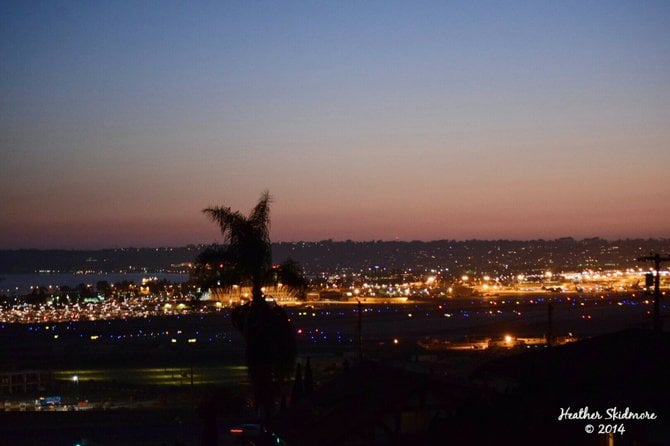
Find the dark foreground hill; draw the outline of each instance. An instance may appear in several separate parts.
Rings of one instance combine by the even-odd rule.
[[[492,361],[464,381],[450,382],[432,374],[421,374],[373,363],[365,363],[344,372],[278,419],[275,429],[293,444],[322,446],[370,444],[387,445],[434,445],[438,444],[495,445],[666,445],[670,444],[670,390],[667,383],[667,359],[670,354],[670,335],[641,330],[629,330],[549,349],[537,350]],[[607,419],[616,414],[621,418]]]
[[[358,365],[342,366],[341,371],[277,415],[268,427],[291,445],[307,446],[384,445],[491,445],[664,446],[670,444],[670,392],[667,381],[667,359],[670,354],[670,334],[636,329],[609,334],[554,348],[531,350],[514,356],[504,355],[488,363],[463,379],[446,378],[438,373],[420,373],[412,371],[412,362],[405,362],[402,369],[380,361],[366,361]],[[89,444],[111,445],[200,444],[207,426],[193,409],[150,409],[79,412],[0,412],[0,444],[75,444],[74,439],[86,438]],[[229,405],[212,393],[214,430],[219,432],[219,442],[205,444],[231,444],[225,437],[235,419],[226,414]],[[277,444],[273,435],[272,442],[254,437],[256,445]],[[621,419],[606,419],[615,410]],[[613,430],[612,434],[597,434],[601,430]],[[574,415],[559,419],[567,410]],[[585,419],[598,414],[601,419]]]

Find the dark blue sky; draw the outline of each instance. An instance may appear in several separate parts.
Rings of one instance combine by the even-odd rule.
[[[248,210],[265,188],[275,197],[272,234],[275,240],[354,239],[514,238],[670,236],[670,2],[569,2],[146,2],[3,2],[0,29],[0,146],[4,159],[0,171],[3,200],[0,216],[0,247],[70,247],[178,244],[216,240],[216,228],[199,213],[201,208],[217,203]]]

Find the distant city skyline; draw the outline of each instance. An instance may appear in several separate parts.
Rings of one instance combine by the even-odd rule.
[[[0,193],[0,248],[97,248],[139,246],[178,246],[219,241],[218,229],[200,211],[219,204],[247,213],[266,188],[273,196],[271,235],[273,241],[358,240],[517,239],[670,237],[670,3],[664,1],[552,2],[266,2],[174,3],[156,2],[74,3],[4,2],[0,25]]]

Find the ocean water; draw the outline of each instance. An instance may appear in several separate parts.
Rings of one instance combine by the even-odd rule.
[[[151,278],[155,277],[161,280],[165,279],[171,282],[184,282],[188,281],[188,274],[166,273],[128,273],[124,274],[114,273],[90,274],[83,274],[59,273],[55,274],[41,273],[34,273],[32,274],[6,274],[0,275],[0,293],[8,294],[25,293],[29,292],[34,286],[54,287],[65,285],[73,288],[82,283],[95,286],[98,281],[106,281],[110,283],[116,283],[124,281],[131,281],[137,284],[141,283],[143,278]]]

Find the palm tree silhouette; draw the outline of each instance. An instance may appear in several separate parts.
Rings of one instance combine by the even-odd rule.
[[[252,289],[252,301],[233,309],[231,316],[233,326],[242,333],[246,345],[245,356],[257,411],[268,419],[274,412],[275,384],[289,378],[295,362],[296,350],[294,330],[285,312],[280,306],[266,301],[263,292],[263,287],[286,278],[286,286],[303,289],[306,283],[295,263],[290,261],[273,269],[269,233],[271,197],[266,190],[248,217],[227,207],[212,207],[204,209],[204,213],[220,227],[226,245],[207,248],[196,260],[196,280],[204,287],[218,286],[224,288],[237,284],[250,285]]]

